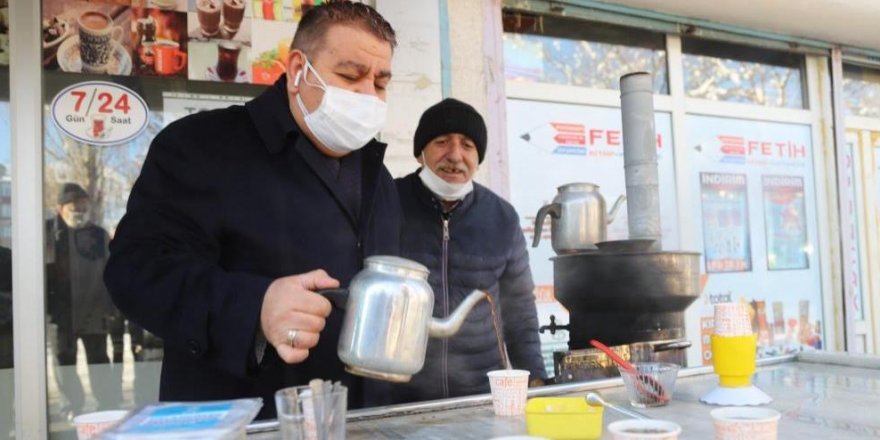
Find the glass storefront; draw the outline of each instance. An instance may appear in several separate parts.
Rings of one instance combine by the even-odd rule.
[[[43,1],[43,73],[44,133],[43,137],[46,277],[48,422],[51,438],[67,438],[73,434],[72,418],[82,413],[108,409],[127,409],[157,401],[163,348],[162,340],[124,317],[113,304],[101,277],[109,254],[107,247],[125,210],[128,197],[154,136],[174,120],[192,113],[242,103],[259,94],[265,87],[252,82],[272,82],[281,72],[266,77],[252,67],[251,50],[267,48],[261,62],[271,61],[279,56],[278,47],[286,47],[292,35],[293,19],[272,24],[273,34],[252,38],[250,9],[238,32],[205,38],[193,2],[167,2],[149,7],[131,7],[129,2],[47,1]],[[72,22],[81,27],[90,18],[119,29],[120,38],[106,43],[114,49],[104,67],[95,70],[85,65],[88,52],[82,45],[83,31],[74,34]],[[238,48],[236,74],[226,80],[220,54],[225,46]],[[130,130],[129,126],[143,124],[141,131]]]
[[[845,64],[843,72],[844,74],[843,81],[844,97],[843,101],[847,115],[876,118],[880,118],[880,70],[867,68],[855,65]]]
[[[799,109],[808,107],[805,97],[804,70],[804,57],[796,54],[771,51],[745,46],[691,38],[684,38],[682,42],[684,79],[687,96],[718,101],[742,103],[773,107],[794,108]]]
[[[503,16],[504,32],[503,36],[504,48],[505,76],[507,80],[565,85],[598,89],[619,90],[619,77],[627,72],[645,71],[653,73],[655,93],[668,94],[667,55],[664,38],[662,34],[561,17],[541,16],[518,12],[505,12]]]
[[[598,184],[609,205],[625,191],[619,109],[608,108],[609,100],[582,98],[585,89],[615,89],[618,75],[643,66],[623,63],[620,70],[604,68],[626,53],[642,61],[654,59],[655,93],[660,97],[669,90],[667,71],[681,71],[683,95],[671,97],[684,103],[684,113],[677,113],[658,98],[655,103],[663,250],[687,249],[701,252],[701,297],[687,311],[688,337],[693,343],[690,362],[709,363],[708,341],[701,337],[707,325],[712,328],[712,303],[738,300],[750,304],[762,357],[823,347],[822,255],[819,243],[818,184],[814,166],[820,147],[814,144],[811,114],[819,107],[808,105],[807,63],[804,55],[687,37],[666,36],[641,30],[620,31],[618,27],[568,19],[506,11],[504,18],[505,72],[512,93],[507,106],[512,202],[519,212],[527,239],[533,235],[534,213],[553,197],[552,187],[568,182],[587,181]],[[576,81],[551,81],[554,48],[565,45],[583,48],[601,62],[579,72]],[[552,303],[554,254],[547,243],[530,250],[532,269],[539,288]],[[516,97],[520,82],[552,83],[564,86],[542,95],[539,102]],[[628,239],[626,209],[608,227],[608,240]],[[730,117],[728,102],[753,106],[738,119]],[[672,39],[681,45],[681,56],[666,59],[665,46]],[[547,315],[569,317],[548,306],[540,324],[547,325]],[[549,352],[559,349],[548,335],[541,335]],[[554,169],[549,176],[541,170]],[[580,60],[569,65],[586,65]]]

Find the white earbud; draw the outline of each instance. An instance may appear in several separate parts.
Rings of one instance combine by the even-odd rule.
[[[301,80],[303,70],[301,69],[302,70],[298,71],[295,77],[294,82],[294,86],[297,87],[299,86],[300,78]]]

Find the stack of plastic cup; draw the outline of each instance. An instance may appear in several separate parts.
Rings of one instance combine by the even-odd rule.
[[[768,403],[773,399],[751,384],[751,380],[756,368],[757,336],[752,330],[748,304],[742,303],[722,303],[715,305],[714,314],[715,330],[711,338],[712,356],[715,373],[719,376],[719,386],[700,400],[706,403],[721,405],[758,405]]]

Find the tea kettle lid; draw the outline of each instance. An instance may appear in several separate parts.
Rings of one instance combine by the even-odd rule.
[[[575,183],[570,183],[559,186],[557,189],[558,192],[571,191],[598,191],[599,187],[598,185],[593,183],[587,182],[573,182]]]
[[[365,258],[365,266],[373,266],[386,267],[390,266],[396,268],[426,273],[430,273],[427,267],[415,261],[399,257],[387,255],[376,255]]]

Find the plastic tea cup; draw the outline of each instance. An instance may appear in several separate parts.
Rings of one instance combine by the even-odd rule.
[[[496,416],[509,416],[524,415],[526,404],[529,372],[525,370],[506,370],[494,370],[487,373],[489,380],[492,397],[494,411]]]
[[[714,421],[715,435],[715,440],[777,440],[778,426],[781,415],[778,411],[768,408],[746,407],[726,407],[713,410],[710,413]]]
[[[610,423],[607,427],[608,432],[610,432],[615,440],[677,440],[682,428],[678,424],[668,421],[652,419],[629,419]]]
[[[76,429],[78,440],[84,440],[94,438],[114,425],[125,417],[129,411],[121,410],[110,410],[104,411],[88,413],[77,416],[73,419],[73,423]]]
[[[282,440],[310,440],[322,438],[319,434],[320,429],[324,434],[323,438],[331,440],[344,440],[346,433],[347,388],[341,385],[339,390],[326,392],[320,401],[322,408],[322,422],[320,427],[316,422],[315,404],[319,401],[314,399],[309,385],[281,389],[275,393],[276,407]]]

